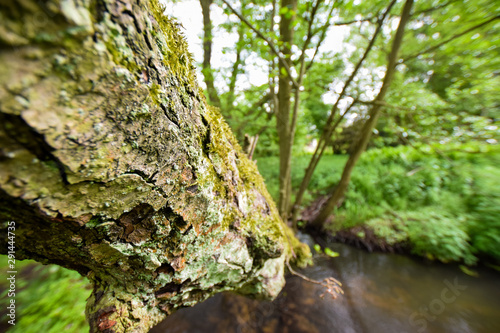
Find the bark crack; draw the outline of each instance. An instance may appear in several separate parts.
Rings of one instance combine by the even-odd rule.
[[[168,109],[163,103],[159,103],[160,106],[164,112],[165,115],[169,121],[176,125],[178,129],[181,129],[180,125],[178,121],[178,120],[173,117],[170,116],[170,113]]]
[[[20,116],[13,115],[0,112],[0,123],[7,136],[23,147],[38,158],[39,160],[53,164],[58,170],[63,183],[63,184],[67,185],[69,184],[64,164],[52,153],[55,149],[50,146],[46,141],[43,134],[37,132],[27,124],[25,120]]]

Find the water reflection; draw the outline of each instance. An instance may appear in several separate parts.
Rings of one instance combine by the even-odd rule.
[[[332,276],[343,282],[345,295],[333,300],[328,295],[321,299],[322,288],[292,276],[288,276],[286,287],[274,302],[257,301],[229,293],[218,295],[192,308],[178,311],[150,331],[155,333],[238,332],[334,333],[363,332],[460,332],[489,333],[500,332],[500,302],[499,273],[488,270],[479,270],[480,278],[474,278],[463,274],[456,266],[424,263],[405,256],[391,254],[369,253],[340,244],[331,244],[330,248],[341,254],[339,258],[315,257],[316,265],[303,271],[310,277],[318,280]]]

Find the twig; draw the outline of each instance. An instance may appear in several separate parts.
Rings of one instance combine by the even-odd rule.
[[[341,287],[342,283],[332,277],[328,277],[321,281],[315,280],[293,270],[290,265],[288,260],[286,260],[286,264],[291,274],[299,277],[308,282],[322,286],[327,289],[320,296],[322,299],[327,294],[331,295],[334,300],[341,294],[345,294]]]
[[[367,18],[356,20],[346,21],[334,22],[333,25],[337,26],[348,25],[356,23],[365,22],[371,22],[377,17],[372,16]]]
[[[272,41],[266,37],[263,33],[256,28],[244,17],[237,11],[225,0],[220,0],[225,4],[226,4],[231,11],[244,23],[252,30],[256,33],[258,37],[262,39],[267,43],[271,50],[278,58],[281,63],[285,69],[293,85],[297,89],[301,88],[297,81],[293,77],[292,72],[286,60],[282,57],[280,53]]]
[[[442,42],[435,45],[415,54],[404,57],[401,58],[403,58],[403,62],[407,62],[424,54],[429,53],[454,40],[481,27],[490,23],[498,19],[500,19],[500,15],[496,15],[498,16],[493,17],[488,20],[481,23],[470,28],[447,39]]]
[[[458,1],[459,0],[452,0],[443,4],[436,6],[431,7],[417,11],[412,14],[412,16],[417,16],[422,14],[426,14],[443,8]]]
[[[307,71],[311,68],[318,53],[321,45],[325,39],[326,38],[326,34],[328,29],[331,24],[329,23],[331,19],[335,6],[333,4],[330,10],[325,24],[314,33],[314,36],[317,32],[321,31],[321,35],[315,49],[313,56],[310,61],[306,67],[306,71]]]

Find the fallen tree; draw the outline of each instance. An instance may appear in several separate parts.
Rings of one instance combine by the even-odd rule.
[[[53,263],[78,271],[95,285],[85,310],[92,332],[144,332],[176,309],[193,305],[220,291],[229,290],[260,297],[276,297],[284,283],[284,264],[290,260],[302,265],[308,259],[308,248],[299,243],[282,221],[253,162],[248,160],[217,110],[210,108],[196,83],[192,60],[177,23],[166,17],[157,1],[107,0],[5,0],[0,5],[0,253],[5,253],[14,238],[16,259],[30,258],[45,263]]]

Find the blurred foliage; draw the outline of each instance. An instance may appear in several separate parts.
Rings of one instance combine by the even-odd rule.
[[[425,143],[466,143],[472,141],[496,143],[500,135],[500,130],[497,123],[500,116],[499,92],[500,80],[499,70],[500,64],[500,24],[498,18],[500,8],[494,2],[487,0],[468,1],[428,0],[416,3],[412,19],[405,35],[398,72],[386,100],[388,107],[385,108],[370,146],[375,147],[395,146],[400,144]],[[366,102],[371,100],[371,91],[376,90],[381,77],[390,39],[390,29],[385,29],[383,37],[377,40],[378,50],[371,53],[365,65],[364,71],[349,90],[349,95]],[[355,121],[346,124],[335,140],[334,145],[339,152],[348,152],[350,144],[355,141],[370,104],[360,103],[351,111]],[[345,49],[351,63],[357,59],[374,27],[366,22],[351,30]],[[352,51],[352,45],[357,45],[357,50]]]
[[[500,116],[498,95],[500,83],[500,46],[499,19],[500,7],[490,0],[424,0],[416,3],[403,43],[398,71],[386,100],[388,106],[384,110],[370,145],[377,148],[418,143],[464,143],[472,141],[495,143],[500,135],[498,120]],[[305,145],[318,138],[340,89],[363,53],[375,29],[377,16],[389,5],[387,1],[376,0],[364,1],[346,0],[342,1],[325,1],[320,7],[312,29],[319,31],[326,22],[328,11],[333,10],[330,23],[338,24],[346,35],[339,51],[332,51],[331,47],[321,48],[307,72],[304,79],[294,153],[301,154]],[[219,33],[235,33],[240,29],[244,29],[243,38],[236,45],[225,49],[225,55],[234,57],[239,46],[242,58],[234,103],[222,110],[241,143],[245,134],[260,136],[256,151],[257,156],[274,156],[278,154],[278,142],[272,101],[269,97],[270,83],[252,87],[248,80],[249,71],[258,70],[269,74],[270,81],[277,74],[271,69],[278,61],[265,42],[248,27],[237,20],[227,7],[223,6],[227,21],[218,28]],[[358,100],[334,135],[332,146],[337,153],[348,153],[350,145],[355,142],[370,107],[370,103],[380,86],[385,70],[386,57],[403,2],[397,2],[384,25],[372,51],[352,84],[347,90],[347,97],[339,104],[341,113],[354,98]],[[272,6],[270,0],[249,1],[230,1],[258,29],[279,46],[279,33],[276,20],[274,28],[270,27]],[[292,59],[295,66],[306,36],[311,2],[298,2]],[[221,99],[225,98],[233,71],[231,59],[221,68],[215,68],[221,83]],[[313,42],[306,53],[306,60],[311,60],[315,50]]]
[[[488,165],[476,171],[476,173],[482,176],[476,178],[473,195],[468,200],[468,208],[473,219],[469,227],[469,231],[475,252],[487,254],[500,261],[500,170],[498,167],[500,164],[500,158],[496,158],[495,165]]]
[[[469,264],[475,262],[474,255],[487,256],[500,261],[500,218],[500,186],[491,179],[498,179],[500,156],[498,146],[470,143],[465,145],[422,145],[416,148],[408,147],[386,148],[368,151],[363,157],[353,177],[352,185],[347,195],[345,206],[338,211],[335,223],[335,228],[357,225],[368,220],[367,225],[374,227],[377,224],[385,225],[383,220],[391,221],[393,228],[374,228],[378,236],[388,239],[388,243],[406,241],[400,233],[405,232],[414,253],[446,262],[464,260]],[[391,229],[395,231],[395,235],[391,235]]]
[[[419,145],[415,147],[403,146],[372,149],[365,153],[355,171],[344,204],[336,212],[333,223],[327,227],[333,232],[361,225],[371,228],[377,236],[389,244],[409,244],[414,254],[444,262],[463,261],[468,264],[476,262],[478,256],[500,261],[500,185],[493,179],[500,179],[500,148],[496,145],[479,144],[472,142],[468,144],[444,145]],[[309,201],[324,192],[338,181],[346,156],[328,155],[320,164],[314,176],[309,195]],[[258,165],[273,196],[277,195],[277,163],[277,158],[267,158],[259,161]],[[302,169],[294,169],[294,177],[300,177]],[[301,158],[296,161],[300,165]]]
[[[16,276],[16,325],[9,328],[6,332],[13,333],[36,333],[45,332],[49,333],[68,332],[88,332],[89,327],[85,319],[85,308],[86,300],[90,294],[91,290],[87,280],[78,273],[55,265],[44,265],[31,261],[16,261],[16,268],[18,272]],[[5,308],[10,300],[6,295],[8,291],[5,279],[1,279],[2,293],[0,297],[0,307]],[[0,271],[2,276],[6,275],[7,270],[7,256],[1,256],[1,262]]]
[[[343,155],[325,155],[319,164],[314,174],[309,188],[304,197],[304,203],[308,204],[319,195],[325,194],[329,186],[336,183],[339,179],[344,165],[347,160],[347,156]],[[273,199],[277,200],[279,193],[279,161],[277,157],[262,157],[257,159],[257,165],[260,172],[265,180],[266,186]],[[307,154],[294,156],[292,171],[292,188],[296,189],[299,186],[310,158]]]
[[[500,14],[500,7],[495,0],[423,0],[416,2],[413,18],[408,27],[401,53],[401,61],[370,148],[355,168],[345,202],[336,212],[334,222],[328,227],[333,231],[364,225],[389,244],[409,244],[414,254],[445,262],[462,261],[472,265],[479,257],[500,262],[500,150],[496,144],[499,137],[500,37],[498,20],[464,35],[459,34]],[[232,47],[224,48],[224,57],[235,59],[239,48],[241,63],[235,72],[232,61],[213,69],[223,106],[222,112],[241,143],[246,134],[260,136],[254,157],[272,196],[277,200],[279,172],[278,140],[269,82],[256,87],[249,84],[248,73],[259,69],[273,78],[277,74],[272,68],[277,62],[268,45],[223,6],[227,21],[215,29],[214,34],[235,34],[241,31],[242,38]],[[297,190],[309,160],[304,147],[319,137],[339,90],[361,56],[375,28],[376,18],[389,3],[383,0],[322,1],[313,30],[319,30],[326,21],[328,11],[333,7],[332,23],[356,21],[348,25],[346,37],[340,52],[320,51],[304,78],[292,166],[292,188]],[[17,323],[8,332],[78,332],[89,331],[84,319],[85,298],[90,294],[86,281],[76,273],[54,266],[44,266],[28,262],[18,262]],[[390,17],[362,69],[346,94],[363,102],[356,104],[334,135],[332,146],[335,153],[346,153],[356,139],[373,97],[380,87],[391,39],[403,1],[392,8]],[[347,156],[326,154],[319,163],[303,201],[305,206],[321,195],[326,195],[339,179]],[[251,23],[271,40],[278,44],[277,23],[271,28],[271,2],[267,0],[230,1]],[[311,1],[302,1],[297,8],[292,61],[296,62],[307,31]],[[312,43],[306,53],[306,60],[311,60],[315,50]],[[234,96],[229,88],[234,73],[237,77]],[[0,303],[3,308],[7,299],[4,290]],[[1,288],[5,289],[5,279],[1,279]],[[2,266],[7,264],[6,258],[2,257]],[[339,109],[345,111],[345,101]],[[1,266],[2,275],[8,270]]]

